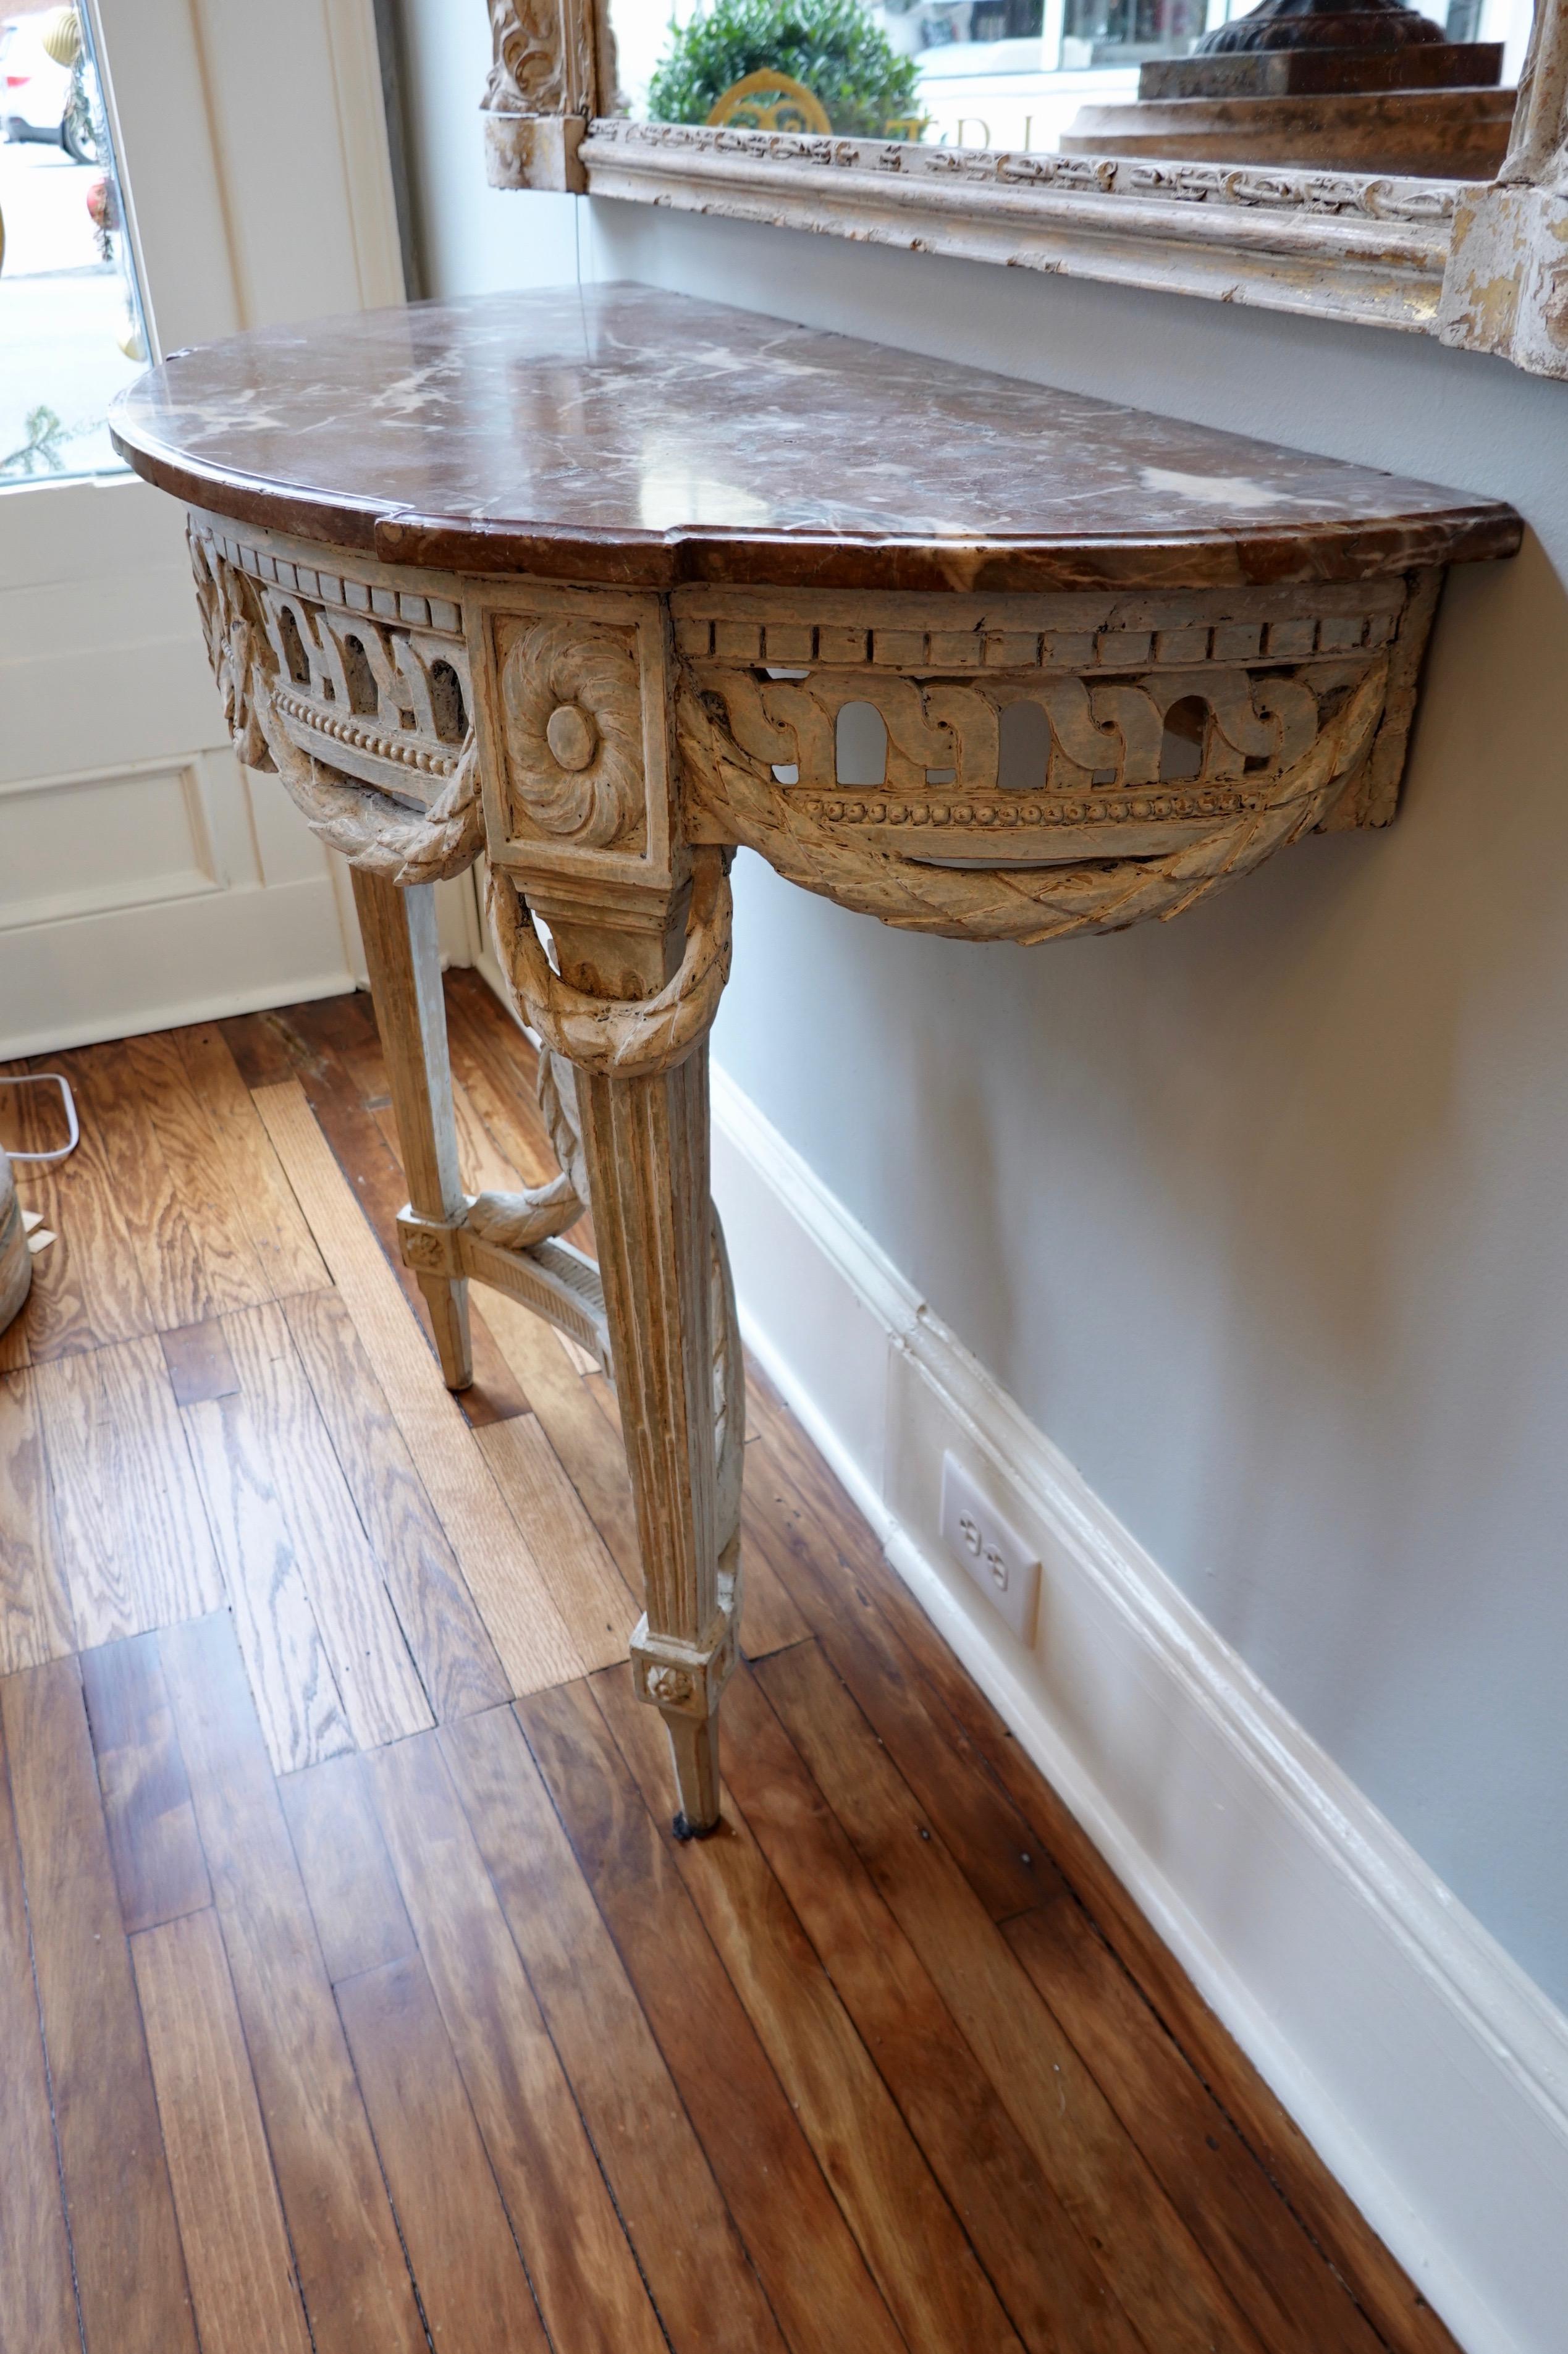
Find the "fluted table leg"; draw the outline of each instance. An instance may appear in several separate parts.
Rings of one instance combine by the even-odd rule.
[[[355,895],[412,1212],[420,1218],[442,1222],[461,1215],[464,1201],[460,1181],[433,885],[401,886],[357,867],[352,871]],[[429,1313],[443,1376],[450,1390],[465,1389],[472,1381],[467,1278],[415,1270]]]

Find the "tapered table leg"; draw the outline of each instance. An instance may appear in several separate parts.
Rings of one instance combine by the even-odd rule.
[[[639,1694],[660,1710],[670,1738],[679,1797],[678,1835],[701,1835],[719,1820],[717,1708],[735,1655],[734,1596],[720,1587],[720,1550],[730,1533],[721,1529],[715,1460],[711,1208],[709,1200],[707,1052],[705,1039],[672,1070],[641,1078],[577,1077],[595,1225],[644,1574],[646,1608],[630,1647]]]
[[[374,1003],[387,1073],[411,1211],[425,1220],[444,1221],[462,1216],[464,1199],[460,1182],[433,885],[400,888],[377,875],[354,868],[353,883]],[[449,1389],[465,1389],[472,1381],[467,1279],[415,1270],[429,1310],[443,1376]]]
[[[676,1834],[700,1837],[718,1822],[717,1704],[735,1659],[737,1602],[738,1425],[744,1412],[726,1267],[716,1241],[709,1190],[708,1064],[706,1031],[676,1059],[634,1076],[578,1064],[577,1093],[610,1346],[644,1573],[645,1615],[631,1636],[630,1656],[639,1695],[660,1710],[670,1737],[679,1798]],[[563,972],[600,999],[645,997],[663,982],[679,949],[671,935],[585,925],[550,911]],[[721,1500],[718,1455],[723,1445],[726,1493]]]

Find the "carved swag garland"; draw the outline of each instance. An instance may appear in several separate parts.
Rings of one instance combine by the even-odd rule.
[[[1277,671],[1211,670],[1160,685],[1156,678],[1086,683],[1067,673],[1009,684],[870,676],[846,684],[823,671],[782,683],[745,665],[680,660],[674,721],[695,877],[684,952],[678,972],[654,997],[630,1004],[597,999],[569,986],[549,963],[515,881],[499,865],[491,874],[489,913],[521,1013],[554,1057],[622,1077],[670,1067],[707,1031],[728,972],[731,905],[721,845],[746,843],[794,881],[896,926],[967,938],[1036,941],[1171,917],[1322,822],[1366,757],[1390,697],[1388,653],[1372,652],[1330,693]],[[1227,771],[1271,751],[1240,793],[1176,796],[1184,814],[1209,805],[1225,811],[1163,854],[1118,856],[1119,824],[1105,825],[1105,854],[1046,864],[944,864],[941,842],[910,835],[928,804],[917,787],[832,791],[834,718],[850,691],[874,703],[887,725],[893,766],[912,779],[956,758],[987,822],[1038,814],[1038,797],[992,791],[999,707],[1025,695],[1044,705],[1086,788],[1079,802],[1046,798],[1073,817],[1139,818],[1164,813],[1158,759],[1165,709],[1191,685],[1208,702]],[[238,757],[279,774],[316,833],[352,862],[405,886],[463,873],[484,845],[476,737],[471,722],[449,782],[423,813],[326,765],[295,741],[275,693],[279,665],[256,585],[193,532],[190,543],[208,651]],[[543,836],[598,848],[641,837],[639,686],[635,661],[610,631],[556,617],[533,622],[513,642],[500,680],[514,801]],[[869,813],[905,832],[895,851],[865,837]],[[1113,800],[1090,784],[1103,763],[1121,789]],[[792,763],[803,786],[782,785],[775,771]]]

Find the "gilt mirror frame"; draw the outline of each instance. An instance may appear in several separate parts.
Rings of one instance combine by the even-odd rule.
[[[616,72],[607,0],[488,0],[494,58],[483,99],[488,178],[494,186],[585,193],[1043,270],[1432,334],[1449,345],[1499,354],[1532,374],[1568,378],[1568,0],[1539,0],[1507,155],[1494,182],[1361,175],[1342,171],[927,146],[898,141],[637,122],[615,113]]]

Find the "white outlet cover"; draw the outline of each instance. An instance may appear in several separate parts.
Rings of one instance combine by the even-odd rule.
[[[1033,1642],[1042,1565],[1035,1549],[992,1504],[960,1461],[948,1451],[943,1458],[940,1525],[944,1544],[975,1585],[1021,1642],[1029,1647]]]

